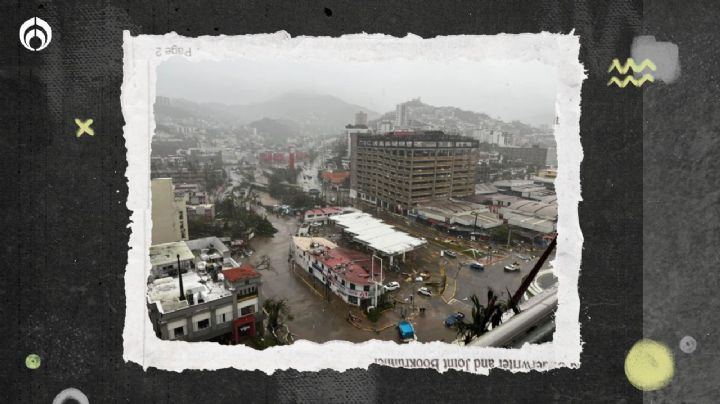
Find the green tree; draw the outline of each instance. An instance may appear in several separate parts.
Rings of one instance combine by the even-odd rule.
[[[508,237],[509,229],[507,224],[501,224],[503,225],[490,229],[490,233],[492,240],[496,242],[503,243],[507,242]]]

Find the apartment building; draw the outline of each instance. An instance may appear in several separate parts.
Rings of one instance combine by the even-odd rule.
[[[187,213],[186,203],[184,198],[179,198],[175,196],[173,181],[171,178],[156,178],[151,180],[152,212],[152,245],[158,244],[182,241],[189,238],[188,232]]]

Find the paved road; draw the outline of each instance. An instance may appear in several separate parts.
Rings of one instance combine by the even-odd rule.
[[[440,256],[441,247],[432,242],[408,255],[407,261],[400,264],[401,272],[385,271],[386,281],[398,281],[401,285],[400,289],[389,294],[398,301],[394,310],[383,315],[386,320],[399,318],[404,313],[409,313],[412,306],[425,308],[423,315],[417,314],[412,319],[420,342],[444,340],[449,342],[455,338],[455,331],[444,327],[443,323],[448,314],[460,310],[469,316],[471,308],[469,297],[476,293],[484,304],[488,286],[507,299],[506,287],[513,293],[519,286],[523,277],[531,268],[535,261],[523,262],[512,255],[493,262],[483,271],[472,270],[466,265],[474,260],[464,254],[454,259]],[[268,218],[278,230],[273,238],[255,239],[250,243],[256,251],[249,262],[258,263],[263,255],[269,255],[273,269],[262,271],[263,280],[262,293],[263,298],[282,298],[287,299],[294,318],[289,324],[291,330],[298,338],[319,342],[338,340],[360,342],[372,339],[397,340],[397,331],[393,328],[377,333],[360,330],[350,325],[345,319],[350,307],[333,294],[329,302],[307,284],[314,281],[302,272],[298,274],[292,272],[288,265],[289,241],[297,226],[297,219],[268,214]],[[413,279],[421,271],[431,272],[430,286],[435,293],[431,298],[418,295],[417,290],[422,284]],[[449,305],[440,293],[442,267],[454,289],[445,292]],[[514,273],[505,272],[502,267],[516,261],[521,263],[521,271]],[[362,327],[373,328],[373,324],[363,318]],[[266,194],[260,193],[265,204],[273,202]]]

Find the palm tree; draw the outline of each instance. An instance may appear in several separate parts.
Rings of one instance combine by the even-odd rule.
[[[487,298],[488,303],[486,308],[481,305],[476,295],[471,296],[473,304],[472,315],[469,323],[463,319],[457,322],[458,336],[463,338],[466,345],[475,338],[482,335],[488,331],[488,322],[494,328],[501,324],[503,314],[510,309],[517,315],[520,311],[518,305],[520,298],[527,290],[530,284],[556,245],[556,237],[554,237],[544,252],[528,275],[523,280],[521,285],[513,295],[506,289],[508,293],[508,301],[499,301],[497,296],[492,289],[488,289]]]
[[[463,338],[465,345],[469,344],[474,338],[482,335],[488,331],[488,325],[495,327],[499,325],[501,321],[502,315],[508,307],[508,303],[503,301],[499,301],[498,297],[492,289],[488,288],[487,297],[487,307],[481,304],[477,295],[474,294],[470,297],[473,305],[470,320],[463,319],[457,322],[457,328],[458,336]]]

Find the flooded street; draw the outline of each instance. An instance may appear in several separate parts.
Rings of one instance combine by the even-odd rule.
[[[256,252],[248,260],[254,264],[260,263],[265,255],[270,258],[271,268],[261,271],[263,281],[262,292],[263,299],[287,299],[293,318],[288,324],[292,333],[299,339],[321,342],[340,340],[359,342],[376,339],[397,341],[397,331],[394,326],[402,317],[416,309],[411,321],[421,342],[440,341],[451,342],[455,337],[457,332],[444,326],[444,321],[450,313],[460,311],[469,316],[472,308],[470,297],[475,293],[483,304],[489,286],[503,299],[507,299],[507,289],[514,293],[536,260],[525,262],[520,260],[511,253],[496,256],[490,264],[482,271],[470,269],[469,264],[476,260],[460,253],[456,258],[440,257],[441,246],[432,241],[408,255],[406,262],[400,264],[400,272],[385,271],[385,283],[396,280],[401,286],[399,290],[388,293],[389,297],[396,302],[395,307],[384,312],[378,323],[371,323],[357,308],[349,306],[332,293],[328,296],[318,281],[299,269],[295,270],[289,266],[289,243],[298,226],[298,218],[273,214],[258,206],[258,213],[265,214],[278,231],[272,238],[255,238],[250,243]],[[415,282],[410,273],[426,271],[431,274],[430,280],[439,283],[443,269],[447,277],[447,285],[444,292],[439,285],[434,288],[432,298],[417,294],[417,289],[423,284]],[[258,193],[263,205],[273,205],[278,202],[265,193]],[[357,327],[350,324],[346,319],[350,310],[361,319]],[[518,260],[522,268],[516,272],[507,272],[502,268]],[[419,227],[412,231],[417,224],[412,224],[411,233],[425,233],[428,229]]]

